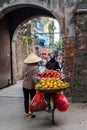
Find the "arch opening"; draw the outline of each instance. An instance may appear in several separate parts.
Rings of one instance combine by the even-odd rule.
[[[7,86],[14,83],[15,81],[14,74],[15,74],[17,70],[15,71],[14,72],[15,64],[15,38],[17,31],[15,31],[19,25],[23,24],[24,21],[24,24],[27,20],[31,21],[30,20],[36,17],[49,17],[50,19],[53,18],[55,19],[54,13],[42,7],[34,5],[24,4],[21,4],[13,6],[7,8],[2,11],[4,15],[4,16],[1,21],[3,24],[2,26],[5,27],[6,25],[7,31],[5,30],[6,31],[8,35],[6,36],[7,38],[5,39],[9,39],[4,43],[7,45],[8,50],[9,51],[5,53],[8,53],[8,58],[7,55],[3,58],[2,64],[5,64],[5,60],[4,60],[6,57],[6,63],[8,63],[8,71],[7,73],[7,69],[5,73],[6,73],[6,77],[5,78],[6,82],[5,86]],[[6,51],[5,48],[3,48],[3,50],[4,51]],[[3,68],[3,65],[1,65],[1,68]],[[5,34],[4,32],[3,36]],[[2,88],[2,83],[1,86]],[[2,22],[3,20],[4,22]],[[4,42],[4,39],[3,40]]]
[[[62,60],[62,53],[59,52],[62,52],[62,39],[60,30],[59,25],[59,24],[56,19],[54,19],[49,17],[45,17],[41,16],[43,17],[37,17],[32,19],[28,19],[24,21],[19,25],[14,34],[13,41],[15,42],[11,44],[13,45],[11,46],[15,46],[15,51],[16,49],[15,53],[13,48],[13,57],[17,57],[16,58],[15,65],[12,66],[16,66],[14,71],[16,72],[16,75],[14,75],[14,79],[18,80],[21,79],[21,75],[23,66],[23,62],[27,55],[33,51],[42,58],[42,62],[43,61],[41,66],[45,67],[46,60],[47,60],[49,52],[50,53],[55,52],[56,56],[56,60],[58,60],[58,53],[60,56]],[[27,40],[34,35],[34,45],[29,41]],[[20,53],[18,53],[17,54],[18,48]],[[15,58],[11,58],[13,59]]]

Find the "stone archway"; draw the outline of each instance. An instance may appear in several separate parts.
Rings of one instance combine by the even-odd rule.
[[[36,16],[47,16],[55,18],[55,17],[50,11],[46,9],[35,5],[31,6],[29,4],[29,8],[27,4],[22,5],[22,7],[21,7],[20,3],[19,5],[15,5],[13,9],[13,6],[8,8],[8,14],[7,12],[5,16],[4,16],[7,20],[8,29],[9,31],[8,30],[9,36],[9,40],[10,52],[9,57],[10,55],[10,59],[11,60],[7,59],[8,60],[10,64],[9,63],[10,69],[10,74],[9,78],[10,76],[9,80],[7,76],[6,79],[8,84],[9,81],[9,84],[13,84],[15,81],[14,75],[15,71],[14,72],[15,64],[15,55],[13,53],[13,49],[15,52],[15,48],[14,44],[15,42],[13,38],[13,44],[12,41],[13,35],[15,30],[19,24],[28,18],[29,19],[30,19]],[[7,8],[5,11],[6,13]],[[21,13],[22,11],[22,15]],[[20,16],[20,20],[19,18]],[[14,63],[14,67],[13,65]]]
[[[2,8],[1,6],[2,11],[1,12],[1,17],[0,15],[1,19],[2,17],[6,17],[7,19],[7,23],[9,26],[8,25],[10,40],[10,50],[11,48],[10,52],[10,56],[11,62],[10,60],[11,66],[10,64],[11,68],[11,83],[13,83],[13,68],[12,63],[13,65],[12,60],[12,38],[15,30],[19,24],[23,21],[28,18],[31,18],[35,16],[42,16],[42,15],[51,17],[55,18],[59,21],[60,27],[60,29],[63,35],[68,35],[64,32],[68,32],[64,30],[67,30],[67,27],[64,22],[65,22],[66,17],[65,12],[68,12],[65,10],[69,7],[67,5],[65,9],[64,8],[64,4],[68,5],[67,4],[66,2],[62,3],[62,0],[61,2],[56,0],[54,1],[50,1],[50,7],[49,5],[49,1],[46,6],[45,4],[44,6],[41,4],[44,4],[37,1],[38,2],[26,2],[26,0],[23,2],[17,1],[19,2],[12,0],[14,1],[10,1],[6,3],[5,2],[5,6],[3,6],[4,5],[3,1],[1,5],[2,5]],[[69,32],[71,32],[72,28],[69,28]],[[69,20],[67,16],[68,22],[69,23],[70,18]]]
[[[79,37],[77,37],[76,32],[77,29],[75,27],[76,19],[75,12],[79,4],[80,0],[65,0],[58,0],[50,0],[51,6],[53,8],[49,8],[49,5],[48,3],[47,6],[43,4],[42,0],[34,0],[33,2],[25,0],[23,1],[7,0],[7,2],[4,1],[6,0],[3,0],[0,4],[0,22],[3,24],[0,24],[0,35],[1,33],[2,37],[0,37],[0,42],[1,48],[3,43],[3,48],[7,46],[6,45],[10,47],[8,48],[2,49],[0,54],[2,54],[0,56],[4,54],[3,51],[5,52],[5,58],[0,57],[0,59],[3,59],[0,68],[2,67],[0,74],[0,82],[3,81],[4,85],[12,84],[13,83],[12,58],[12,40],[14,32],[19,24],[23,21],[28,18],[31,18],[35,16],[42,16],[42,15],[46,16],[55,17],[59,22],[62,35],[65,52],[64,51],[66,58],[67,56],[67,62],[65,62],[65,69],[66,73],[68,69],[69,72],[68,75],[70,76],[72,84],[73,94],[72,92],[73,97],[73,101],[75,101],[86,102],[87,98],[86,90],[85,88],[86,84],[86,80],[84,83],[82,81],[78,86],[79,80],[82,78],[78,76],[78,73],[80,73],[79,67],[80,65],[81,67],[80,68],[85,68],[85,70],[83,69],[83,73],[84,77],[81,77],[85,79],[87,78],[87,68],[82,64],[79,65],[76,61],[77,59],[79,63],[79,58],[77,58],[76,48],[78,51],[79,47],[81,50],[81,46],[78,46]],[[79,51],[79,55],[82,57],[82,61],[84,58],[84,57],[87,58],[87,56],[84,56],[84,53],[80,53],[82,51]],[[6,69],[7,65],[9,66],[10,70],[9,73]],[[71,49],[69,57],[68,58],[68,53],[70,47]],[[84,12],[84,9],[83,12],[79,12],[85,14],[87,13],[87,12]],[[81,15],[85,18],[87,17],[85,15]],[[76,98],[78,92],[78,101]],[[79,8],[83,7],[84,6],[79,6]],[[4,27],[4,32],[2,30]],[[87,54],[85,50],[85,55]],[[5,63],[6,59],[8,61]],[[80,39],[81,40],[82,40],[81,36]],[[3,70],[3,66],[4,64],[4,68]],[[85,95],[84,97],[84,93],[85,91]],[[84,40],[82,41],[87,41],[85,40]],[[74,50],[75,52],[75,53],[73,52]],[[48,5],[48,9],[47,7]],[[22,15],[21,13],[22,11]],[[3,32],[3,36],[2,33]],[[72,62],[71,60],[72,58]],[[80,85],[81,83],[81,87]],[[82,93],[83,91],[83,95]],[[74,94],[75,92],[75,96]]]
[[[13,35],[15,30],[19,24],[28,18],[30,19],[36,16],[47,16],[55,18],[59,21],[61,31],[63,36],[68,35],[65,30],[67,30],[67,28],[64,23],[65,21],[65,19],[64,10],[60,8],[57,9],[52,11],[52,10],[50,11],[42,7],[35,5],[31,6],[33,5],[27,4],[16,4],[18,5],[13,5],[5,9],[4,12],[9,12],[7,13],[6,14],[5,16],[8,20],[9,27],[10,39],[10,46],[11,50],[10,54],[11,62],[11,77],[10,79],[11,83],[14,83],[15,79],[14,81],[15,78],[13,69],[16,67],[14,66],[13,65],[15,61],[15,56],[13,54],[12,49],[12,47],[14,51],[15,49],[14,44],[14,40],[12,44],[11,42],[12,42]],[[65,41],[67,41],[66,38]],[[14,60],[14,61],[12,60],[13,58]],[[58,11],[60,12],[57,12]],[[69,31],[70,33],[70,30]]]

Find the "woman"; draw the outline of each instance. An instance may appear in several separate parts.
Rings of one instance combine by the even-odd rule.
[[[35,95],[36,91],[34,87],[35,87],[35,85],[38,80],[37,81],[38,71],[39,73],[38,68],[38,62],[40,62],[41,58],[36,55],[33,53],[31,53],[24,61],[25,64],[23,70],[23,87],[24,101],[25,115],[28,116],[28,115],[32,117],[36,117],[35,116],[33,113],[29,111],[29,101],[32,100],[32,99]],[[29,98],[30,96],[30,100]]]

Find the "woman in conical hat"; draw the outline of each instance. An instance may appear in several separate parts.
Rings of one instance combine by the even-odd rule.
[[[33,53],[29,54],[28,56],[24,61],[24,63],[30,63],[28,64],[36,63],[42,60],[41,59],[41,58],[35,54]]]
[[[31,99],[32,101],[32,99],[35,95],[36,91],[35,88],[34,88],[37,81],[38,71],[39,73],[38,69],[39,70],[38,66],[38,62],[42,61],[41,60],[41,58],[35,54],[33,53],[29,54],[28,56],[24,61],[25,65],[23,69],[23,89],[24,99],[24,103],[25,115],[28,115],[26,116],[30,115],[31,117],[35,117],[35,115],[29,111],[29,99],[30,101],[29,96]],[[29,95],[30,93],[30,97]]]

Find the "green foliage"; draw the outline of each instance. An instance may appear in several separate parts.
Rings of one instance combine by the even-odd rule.
[[[54,30],[57,28],[53,25],[55,24],[49,24],[48,28],[49,32],[50,33],[54,33]]]
[[[28,42],[28,37],[26,36],[22,36],[21,38],[23,42],[27,44]]]
[[[22,41],[27,44],[31,43],[32,40],[35,40],[35,38],[32,34],[30,37],[26,36],[21,36]]]
[[[57,43],[56,41],[56,48],[61,50],[62,48],[62,41],[58,41]]]

